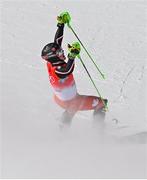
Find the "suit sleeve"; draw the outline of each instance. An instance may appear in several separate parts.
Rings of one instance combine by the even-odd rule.
[[[55,70],[55,72],[58,77],[63,79],[64,78],[65,78],[73,72],[75,64],[74,59],[68,59],[68,61],[66,65],[64,66],[58,66]]]
[[[57,24],[58,29],[57,30],[55,35],[54,42],[57,43],[61,48],[63,38],[64,28],[64,24]]]

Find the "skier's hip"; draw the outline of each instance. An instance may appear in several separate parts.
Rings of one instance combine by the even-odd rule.
[[[79,111],[90,110],[99,109],[103,107],[104,106],[102,101],[99,97],[93,96],[89,96],[76,94],[76,95],[73,99],[64,101],[64,100],[59,99],[55,94],[54,96],[55,102],[61,107],[71,112],[75,112]]]

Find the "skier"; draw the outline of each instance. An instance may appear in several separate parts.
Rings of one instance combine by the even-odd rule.
[[[79,43],[75,42],[70,45],[69,43],[68,46],[68,60],[66,63],[64,52],[61,45],[62,45],[64,26],[71,20],[70,16],[68,12],[64,12],[66,13],[61,13],[57,18],[57,27],[58,27],[55,35],[54,42],[47,44],[43,49],[41,55],[43,59],[47,62],[47,66],[49,77],[50,82],[53,89],[54,95],[54,99],[57,104],[64,109],[65,109],[65,111],[62,116],[61,121],[61,127],[68,126],[71,124],[72,119],[76,113],[77,111],[90,110],[94,110],[94,116],[97,120],[102,122],[104,120],[105,112],[103,111],[104,107],[104,101],[106,105],[107,103],[107,99],[103,99],[103,101],[100,97],[92,96],[80,95],[77,91],[75,81],[73,76],[73,72],[76,58],[79,54],[81,49]]]

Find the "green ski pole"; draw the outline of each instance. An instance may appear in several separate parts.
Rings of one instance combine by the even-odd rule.
[[[67,24],[68,26],[76,37],[82,46],[89,57],[92,61],[98,71],[101,75],[104,80],[105,78],[105,77],[103,73],[102,73],[97,65],[93,59],[90,54],[85,47],[81,41],[76,33],[73,29],[71,25],[69,23]]]
[[[102,101],[106,111],[107,109],[108,111],[107,103],[106,105],[96,85],[95,84],[95,83],[90,74],[83,61],[80,55],[76,56],[79,58],[81,62],[89,77],[97,92],[99,96]]]

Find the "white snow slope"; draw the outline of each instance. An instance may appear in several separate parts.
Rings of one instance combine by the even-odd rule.
[[[146,27],[147,17],[145,12],[147,3],[141,0],[136,1],[118,0],[107,1],[103,0],[69,0],[1,0],[1,53],[0,57],[1,73],[0,79],[1,83],[1,157],[1,177],[4,178],[147,178],[147,166],[145,137],[146,131],[146,63],[147,53],[146,39],[147,31]],[[47,71],[45,63],[40,56],[43,46],[52,41],[56,30],[56,15],[65,10],[70,11],[72,18],[72,23],[73,27],[99,66],[106,76],[106,80],[102,80],[95,68],[83,50],[81,55],[103,97],[109,98],[109,111],[106,117],[107,131],[107,137],[104,141],[92,127],[92,112],[78,112],[74,118],[72,126],[69,132],[65,133],[58,132],[58,120],[62,114],[63,110],[54,103],[52,90],[49,83]],[[74,74],[78,89],[80,94],[87,94],[96,95],[96,92],[78,59],[77,60]],[[67,43],[77,41],[71,31],[65,26],[65,32],[63,46],[67,54]],[[120,124],[126,125],[129,127],[117,130],[111,127],[112,121],[112,117],[118,119]],[[143,135],[136,138],[126,138],[131,134],[137,133],[143,131]]]

